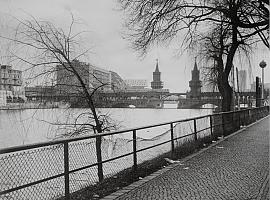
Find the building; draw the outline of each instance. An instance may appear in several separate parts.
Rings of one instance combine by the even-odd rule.
[[[0,90],[0,106],[6,106],[6,105],[10,100],[11,102],[12,96],[12,91],[2,90]]]
[[[247,74],[246,70],[239,70],[238,75],[239,91],[241,92],[245,92],[247,89],[247,84],[246,86],[247,80]]]
[[[65,95],[74,95],[76,96],[83,91],[83,89],[82,85],[78,79],[72,71],[71,70],[70,72],[71,68],[66,62],[65,66],[59,65],[56,66],[56,83],[58,91],[58,96]],[[90,88],[89,75],[89,64],[82,62],[77,61],[79,60],[73,60],[71,63],[73,68],[75,69],[88,90]]]
[[[0,65],[0,105],[6,105],[7,102],[19,102],[25,99],[24,93],[24,89],[22,86],[22,71],[18,70],[12,69],[12,66],[6,65]]]
[[[197,64],[195,59],[194,69],[192,71],[192,78],[190,82],[189,80],[190,93],[189,91],[188,97],[191,98],[200,98],[201,96],[201,92],[202,82],[200,80],[200,71],[198,69]]]
[[[76,70],[84,83],[87,89],[90,92],[98,87],[98,92],[111,92],[115,90],[121,90],[126,88],[126,85],[122,78],[115,72],[106,70],[102,68],[94,66],[88,63],[77,61],[79,60],[73,60],[72,65]],[[59,96],[64,95],[70,94],[75,96],[83,92],[83,88],[77,77],[71,72],[65,68],[61,65],[57,65],[57,85],[59,92]]]
[[[133,89],[143,89],[147,87],[148,87],[147,80],[143,79],[128,79],[126,80],[125,81],[125,82],[128,87],[128,88]]]
[[[107,70],[97,67],[90,65],[89,66],[89,81],[91,85],[92,89],[98,88],[99,86],[99,91],[104,92],[109,91],[112,89],[111,72]]]
[[[6,65],[0,65],[0,90],[4,90],[11,91],[13,90],[13,87],[18,86],[22,86],[22,71],[18,70],[15,70],[11,68],[13,67]]]
[[[154,72],[153,73],[153,81],[151,83],[151,88],[154,89],[162,89],[163,87],[163,82],[161,80],[161,72],[159,71],[158,62],[158,58],[156,62],[156,67]]]
[[[111,71],[109,71],[111,75],[111,89],[114,91],[120,91],[124,90],[128,87],[126,83],[121,77],[118,73]]]

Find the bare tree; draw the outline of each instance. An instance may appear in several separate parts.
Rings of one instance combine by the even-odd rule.
[[[17,19],[19,22],[14,38],[5,36],[1,36],[1,37],[9,40],[15,42],[15,48],[24,53],[28,52],[27,56],[13,53],[13,56],[17,59],[29,65],[28,71],[32,70],[31,79],[41,78],[45,76],[47,79],[56,75],[57,73],[57,85],[59,88],[67,88],[69,89],[64,89],[67,95],[73,94],[83,98],[86,102],[91,111],[91,118],[94,122],[90,124],[99,134],[104,129],[103,126],[102,121],[97,114],[93,99],[95,92],[99,89],[107,85],[109,83],[102,83],[99,79],[100,83],[99,86],[90,85],[89,80],[89,69],[81,64],[78,59],[87,54],[89,49],[82,51],[78,38],[83,32],[73,33],[73,27],[75,22],[73,17],[67,32],[60,28],[55,27],[53,23],[46,21],[39,21],[35,18],[31,16],[31,20],[22,21]]]
[[[90,110],[79,115],[75,122],[76,128],[68,135],[77,135],[83,133],[88,132],[92,129],[96,133],[100,133],[108,129],[112,126],[108,120],[108,116],[97,112],[94,102],[94,96],[97,91],[108,84],[101,82],[98,78],[93,75],[93,78],[100,82],[97,86],[89,84],[89,65],[84,65],[77,60],[88,53],[89,49],[84,50],[83,51],[79,42],[79,38],[83,32],[72,33],[75,22],[72,15],[72,20],[66,32],[52,23],[47,21],[39,21],[33,17],[29,20],[24,21],[17,19],[19,23],[14,38],[9,36],[0,36],[2,38],[6,39],[15,43],[15,47],[17,51],[13,54],[15,58],[29,65],[28,71],[34,71],[31,78],[40,78],[45,76],[47,78],[57,75],[57,87],[63,89],[66,95],[73,95],[84,100]],[[96,141],[97,153],[96,151],[98,162],[101,162],[101,137],[98,137]],[[99,165],[98,170],[100,180],[103,180],[101,165]],[[86,122],[82,123],[79,121],[82,117],[87,118]]]
[[[151,45],[158,41],[161,42],[169,41],[177,37],[184,33],[184,37],[180,46],[186,48],[191,48],[194,43],[199,41],[197,35],[202,35],[207,36],[210,32],[214,32],[217,26],[212,24],[220,24],[227,30],[226,37],[226,57],[222,49],[222,55],[216,54],[220,58],[215,59],[217,62],[220,70],[223,69],[221,73],[218,77],[219,87],[223,100],[223,111],[227,111],[231,109],[232,95],[232,89],[229,84],[228,78],[233,65],[234,57],[238,49],[242,44],[246,44],[250,46],[254,43],[259,42],[263,42],[269,49],[269,44],[268,40],[269,36],[269,2],[265,0],[227,0],[223,1],[211,0],[168,0],[164,1],[156,0],[141,0],[137,1],[119,0],[124,11],[128,13],[128,17],[126,25],[129,31],[129,37],[135,50],[145,54]],[[221,51],[223,44],[219,44]],[[218,43],[223,41],[217,40]]]

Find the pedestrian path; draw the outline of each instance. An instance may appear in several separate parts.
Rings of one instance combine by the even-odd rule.
[[[105,199],[130,200],[162,199],[189,200],[242,200],[265,200],[269,199],[269,126],[270,118],[269,116],[250,126],[244,130],[230,136],[208,148],[201,151],[196,154],[184,159],[180,163],[175,163],[155,173],[116,192],[111,195],[104,198]]]

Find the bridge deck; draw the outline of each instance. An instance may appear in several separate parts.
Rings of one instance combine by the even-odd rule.
[[[125,188],[103,199],[116,199],[120,200],[125,199],[136,199],[140,200],[147,199],[213,199],[264,199],[269,199],[269,122],[270,116],[249,127],[244,130],[232,135],[206,149],[199,152],[183,160],[179,163],[175,163]]]

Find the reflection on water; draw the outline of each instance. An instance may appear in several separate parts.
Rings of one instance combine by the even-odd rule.
[[[58,135],[66,132],[70,129],[62,128],[64,127],[58,124],[63,124],[73,123],[77,116],[81,113],[88,110],[82,109],[28,109],[24,110],[0,110],[0,148],[32,143],[48,141],[53,139]],[[102,108],[98,112],[109,115],[112,120],[113,118],[113,123],[118,125],[119,129],[130,128],[171,121],[208,114],[212,112],[211,110],[203,109],[144,109],[112,108]],[[158,132],[162,132],[161,129],[157,130],[152,129],[151,131],[142,131],[138,132],[138,136],[142,138],[151,138],[156,136]],[[126,133],[123,137],[128,137]],[[164,126],[164,130],[168,128]]]

